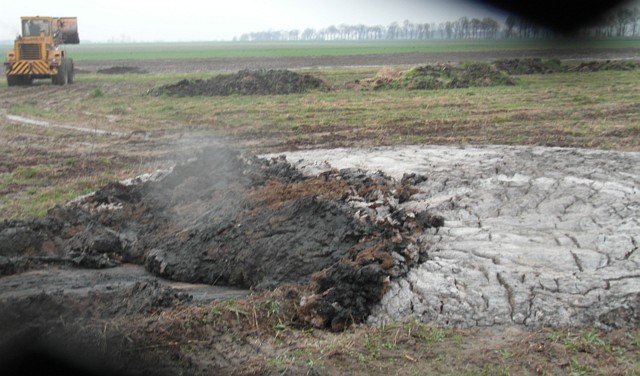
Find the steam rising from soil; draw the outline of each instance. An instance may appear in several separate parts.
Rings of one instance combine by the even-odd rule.
[[[90,196],[69,205],[53,208],[44,219],[6,221],[0,227],[0,274],[7,275],[44,267],[51,262],[82,268],[110,268],[126,263],[143,264],[152,274],[175,281],[223,285],[262,290],[293,283],[308,286],[300,308],[300,320],[310,325],[340,330],[353,322],[363,322],[382,297],[389,281],[404,275],[425,257],[423,245],[417,244],[417,236],[426,228],[442,226],[443,218],[424,212],[414,212],[399,208],[399,204],[416,192],[414,185],[427,177],[408,175],[399,182],[382,173],[371,174],[355,170],[330,170],[316,177],[305,177],[282,157],[268,160],[244,156],[227,148],[207,148],[191,161],[178,166],[158,181],[148,181],[138,185],[109,184]]]

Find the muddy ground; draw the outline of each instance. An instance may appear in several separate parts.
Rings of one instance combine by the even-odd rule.
[[[638,328],[640,305],[638,265],[640,154],[560,148],[526,147],[440,147],[427,145],[360,149],[324,149],[247,158],[227,148],[214,148],[154,180],[131,186],[113,183],[93,195],[52,210],[44,220],[4,222],[0,235],[3,239],[2,320],[6,343],[26,337],[45,347],[66,331],[79,335],[70,320],[87,320],[84,325],[142,316],[149,317],[143,327],[161,318],[163,311],[184,307],[200,307],[213,300],[239,297],[275,288],[290,325],[343,330],[363,320],[378,327],[413,319],[445,327],[472,328],[559,328],[593,326],[609,330]],[[125,366],[143,373],[151,367],[174,375],[177,366],[167,359],[131,358],[121,352],[130,345],[156,338],[155,330],[128,343],[119,332],[107,334],[118,362],[114,372]],[[189,372],[199,373],[206,368],[239,372],[271,372],[257,358],[248,357],[246,344],[236,356],[213,364],[195,354],[190,357]],[[250,307],[228,308],[230,314],[248,316]],[[216,288],[209,284],[238,286],[245,290]],[[276,355],[263,348],[259,357]],[[256,304],[273,304],[272,297]],[[492,337],[496,332],[479,332]]]
[[[423,240],[430,243],[428,260],[412,270],[406,278],[395,281],[369,320],[374,324],[415,315],[426,322],[457,326],[484,326],[515,324],[537,327],[594,324],[606,327],[636,327],[640,322],[640,276],[638,272],[640,233],[640,199],[640,154],[554,148],[520,147],[469,147],[463,148],[410,146],[367,150],[342,149],[291,153],[287,155],[310,175],[329,167],[380,170],[396,177],[408,170],[430,177],[417,186],[421,191],[401,206],[412,210],[427,209],[446,218],[444,226],[430,231]]]
[[[388,281],[404,275],[420,261],[421,253],[415,239],[424,229],[442,225],[443,220],[424,211],[416,212],[397,209],[397,204],[408,200],[414,192],[415,176],[398,182],[382,174],[369,175],[356,171],[326,171],[321,177],[305,178],[283,159],[245,159],[238,153],[226,148],[207,148],[192,161],[178,166],[158,180],[131,185],[111,183],[93,194],[65,206],[53,208],[45,218],[39,219],[5,221],[0,227],[0,275],[9,276],[57,263],[69,266],[98,269],[118,267],[122,264],[143,264],[150,273],[170,280],[260,290],[273,289],[285,283],[309,284],[313,293],[301,307],[301,321],[317,327],[337,330],[353,323],[363,322],[380,299]],[[7,288],[4,297],[22,295]]]

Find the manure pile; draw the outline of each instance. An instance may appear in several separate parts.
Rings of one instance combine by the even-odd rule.
[[[556,59],[543,60],[539,58],[526,58],[522,59],[503,59],[495,61],[492,64],[498,69],[512,75],[543,74],[569,72],[591,72],[611,70],[632,70],[636,69],[640,66],[637,62],[629,61],[610,61],[612,60],[582,62],[578,64],[563,64],[560,60]]]
[[[320,88],[324,85],[323,81],[308,74],[300,74],[286,70],[242,70],[237,73],[228,75],[221,75],[205,80],[182,80],[174,84],[166,85],[150,91],[150,95],[189,96],[212,96],[245,95],[279,95],[301,93],[311,90]]]
[[[414,213],[398,206],[416,192],[414,185],[425,180],[424,176],[408,175],[397,181],[381,173],[368,174],[355,170],[332,170],[313,178],[304,177],[283,158],[270,159],[246,158],[234,151],[222,147],[204,150],[196,160],[178,166],[159,180],[135,185],[109,184],[94,194],[63,207],[55,207],[43,219],[11,220],[0,224],[0,275],[6,276],[34,269],[44,269],[53,264],[79,268],[111,268],[126,263],[140,264],[153,274],[170,280],[231,286],[261,290],[274,288],[284,284],[299,284],[308,293],[300,304],[300,321],[306,325],[339,330],[354,322],[363,322],[381,298],[389,282],[404,275],[426,257],[417,239],[425,228],[443,226],[443,219],[423,211]]]

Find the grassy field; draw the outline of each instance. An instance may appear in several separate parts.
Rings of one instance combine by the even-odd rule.
[[[323,79],[332,88],[299,95],[206,97],[179,98],[146,95],[150,89],[186,78],[206,78],[214,75],[109,75],[89,74],[79,75],[77,83],[67,88],[52,87],[47,83],[17,90],[0,87],[0,98],[7,114],[47,120],[53,123],[121,132],[132,136],[119,138],[90,135],[51,128],[41,129],[32,126],[5,124],[0,129],[3,141],[0,146],[6,162],[0,180],[2,196],[1,218],[44,214],[52,205],[93,189],[113,178],[123,178],[165,163],[164,157],[154,161],[156,155],[167,153],[167,143],[176,143],[174,138],[196,143],[211,142],[222,139],[255,152],[262,152],[312,146],[316,147],[409,144],[494,144],[586,147],[617,150],[640,150],[640,82],[637,71],[611,71],[518,76],[516,85],[445,90],[368,90],[352,87],[355,81],[393,73],[389,69],[367,68],[348,69],[310,70],[305,72]]]
[[[145,59],[183,59],[206,58],[243,58],[327,56],[373,54],[430,53],[519,50],[585,48],[640,48],[640,39],[607,39],[583,41],[579,40],[472,40],[387,41],[357,42],[342,41],[330,42],[200,42],[174,43],[117,43],[113,44],[99,43],[86,43],[65,46],[76,60],[122,60]],[[12,46],[0,46],[5,51]]]

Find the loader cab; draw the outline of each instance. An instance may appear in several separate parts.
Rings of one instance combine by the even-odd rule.
[[[41,18],[22,18],[22,37],[28,37],[51,36],[51,19]]]

